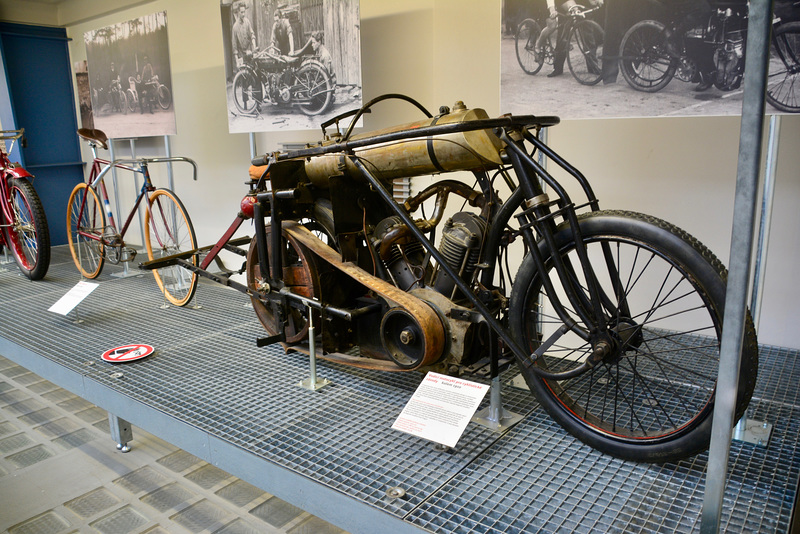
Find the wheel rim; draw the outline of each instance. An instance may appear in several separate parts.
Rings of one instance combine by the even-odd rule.
[[[101,239],[104,227],[104,216],[94,191],[85,184],[81,184],[73,190],[70,200],[69,218],[68,222],[69,232],[68,236],[71,254],[80,272],[86,277],[91,279],[99,275],[103,265],[104,246]],[[84,195],[88,196],[81,214],[81,207]]]
[[[603,54],[603,44],[604,36],[602,28],[590,21],[584,21],[576,26],[571,36],[571,45],[567,58],[569,67],[574,77],[583,85],[593,85],[599,82],[601,78],[601,65]]]
[[[320,67],[314,64],[310,64],[302,68],[298,74],[296,80],[298,91],[295,93],[300,101],[305,101],[308,103],[301,106],[304,112],[310,115],[321,113],[327,108],[330,101],[330,87],[327,75],[322,71]]]
[[[170,194],[160,190],[152,194],[150,208],[145,217],[146,226],[145,245],[149,259],[153,260],[196,249],[196,241],[191,223],[179,201]],[[194,294],[197,282],[197,274],[177,264],[152,270],[157,283],[167,299],[175,305],[182,306],[188,303]],[[185,259],[196,266],[197,262],[195,255]]]
[[[14,220],[8,234],[13,254],[20,266],[27,271],[32,271],[36,266],[39,255],[39,249],[37,239],[37,231],[32,211],[23,192],[18,186],[14,185],[11,189],[11,204]]]
[[[630,34],[623,44],[622,54],[623,58],[623,72],[628,80],[637,88],[646,89],[654,88],[671,77],[672,67],[673,62],[663,49],[663,37],[658,29],[652,26],[642,26]]]
[[[258,83],[250,73],[245,72],[241,72],[234,78],[233,97],[235,106],[239,112],[248,114],[254,111],[257,104],[257,98],[261,96],[257,92],[256,84]]]
[[[767,86],[767,98],[773,106],[782,111],[791,112],[800,112],[800,80],[798,76],[800,69],[800,25],[796,25],[776,34],[773,40],[772,52],[770,57]]]
[[[518,30],[515,40],[515,49],[518,62],[523,71],[529,74],[536,74],[542,67],[544,61],[538,61],[536,57],[535,47],[535,43],[541,31],[533,21],[523,21]]]
[[[656,442],[672,438],[693,428],[708,415],[714,395],[718,369],[720,324],[707,295],[672,261],[657,251],[634,241],[618,239],[609,242],[627,304],[633,313],[608,313],[612,334],[620,348],[591,371],[570,380],[543,382],[549,394],[568,415],[601,433],[623,441]],[[556,342],[537,363],[552,372],[564,372],[585,361],[592,347],[577,336],[568,334]],[[526,339],[535,339],[536,317],[544,329],[544,340],[560,322],[548,311],[529,301],[525,311]],[[588,244],[590,256],[598,258],[592,265],[604,265],[601,243],[596,240]],[[606,295],[614,296],[610,275],[606,274],[599,279]],[[567,298],[557,289],[563,303]]]

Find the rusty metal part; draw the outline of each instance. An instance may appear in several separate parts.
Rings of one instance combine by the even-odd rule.
[[[315,298],[317,294],[318,276],[313,258],[307,256],[304,249],[291,236],[287,235],[286,248],[284,252],[288,260],[283,268],[282,279],[288,291],[309,298]],[[256,240],[254,236],[247,254],[247,283],[248,287],[257,291],[270,291],[260,271]],[[291,307],[288,313],[288,322],[285,334],[287,343],[296,343],[306,338],[308,333],[308,325],[305,315],[306,311]],[[266,304],[253,296],[252,303],[255,311],[261,323],[270,334],[274,335],[278,333],[279,327],[272,309]],[[266,229],[267,235],[267,244],[271,242],[270,237],[271,228],[268,224]]]
[[[475,130],[397,141],[355,150],[355,156],[363,160],[377,176],[384,180],[464,170],[487,170],[496,168],[501,164],[500,153],[502,142],[490,129]],[[308,159],[305,164],[305,171],[311,182],[319,187],[328,188],[328,178],[345,172],[357,177],[361,174],[350,159],[336,153]],[[393,132],[411,131],[429,126],[449,124],[489,118],[483,109],[467,109],[457,104],[452,112],[429,119],[401,125],[352,137],[352,140]]]
[[[431,364],[440,359],[444,351],[446,336],[445,327],[434,309],[425,302],[370,274],[353,263],[343,261],[340,255],[313,235],[309,230],[298,223],[287,221],[284,225],[284,231],[291,239],[306,248],[317,257],[356,280],[361,284],[383,297],[391,306],[400,308],[414,319],[419,326],[419,333],[423,338],[418,340],[421,347],[421,356],[418,360],[418,364],[411,368],[403,369],[393,363],[394,370],[410,370]],[[386,362],[380,367],[385,368]]]

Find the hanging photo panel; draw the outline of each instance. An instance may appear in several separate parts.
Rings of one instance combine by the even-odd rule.
[[[177,134],[168,41],[166,12],[159,12],[85,33],[84,38],[86,44],[91,105],[94,127],[105,132],[109,138],[128,138]]]
[[[233,133],[319,129],[321,123],[344,112],[359,108],[362,104],[359,0],[311,0],[295,3],[270,0],[221,0],[221,9],[229,132]]]
[[[503,0],[501,47],[501,109],[502,113],[556,115],[564,119],[717,115],[736,115],[742,113],[743,81],[747,47],[748,5],[747,0],[734,0],[725,2],[670,0]],[[799,113],[800,108],[800,4],[792,0],[775,0],[770,51],[767,94],[767,113]]]

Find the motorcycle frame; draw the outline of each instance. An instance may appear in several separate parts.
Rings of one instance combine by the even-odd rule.
[[[617,308],[601,290],[581,238],[577,215],[577,208],[589,207],[593,211],[599,210],[598,200],[584,175],[529,131],[531,126],[536,130],[559,123],[558,117],[518,116],[430,126],[412,130],[380,134],[341,142],[326,146],[303,149],[256,158],[253,163],[267,166],[265,176],[275,163],[335,153],[342,154],[351,160],[360,175],[403,222],[474,307],[480,315],[518,360],[544,378],[563,379],[579,375],[595,366],[614,344],[607,333],[606,311]],[[556,273],[574,310],[583,326],[574,320],[555,294],[553,285],[548,276],[542,276],[542,281],[551,303],[564,325],[532,354],[519,345],[508,329],[450,266],[441,253],[416,225],[401,204],[394,200],[381,181],[355,156],[355,149],[381,144],[453,133],[460,133],[482,129],[494,130],[507,146],[502,156],[503,163],[512,167],[520,182],[508,201],[501,207],[491,221],[491,229],[484,249],[490,252],[483,262],[490,264],[482,275],[482,281],[487,287],[492,286],[497,256],[504,230],[513,215],[517,217],[529,251],[539,272],[547,273],[543,252],[550,251]],[[259,193],[253,209],[261,273],[282,273],[282,255],[274,254],[268,258],[265,250],[281,250],[281,232],[271,232],[271,242],[268,247],[265,228],[267,213],[273,228],[282,227],[281,203],[294,201],[301,193],[293,188]],[[582,365],[566,373],[554,374],[544,371],[533,363],[557,338],[569,331],[573,332],[593,345],[593,352]],[[564,262],[555,243],[556,219],[559,215],[568,223],[589,295],[580,288],[572,265]],[[532,158],[532,154],[540,150],[578,182],[587,198],[587,203],[576,206],[560,183]],[[620,306],[627,309],[613,265],[611,251],[604,246],[605,263],[615,283],[615,292]],[[285,298],[293,298],[282,290],[281,298],[267,297],[271,302],[279,324],[285,319]],[[485,174],[475,172],[482,189],[492,191]],[[553,190],[558,200],[550,201],[539,180]],[[281,279],[269,276],[270,288],[284,288]],[[534,152],[529,154],[525,151],[524,140],[534,145]]]

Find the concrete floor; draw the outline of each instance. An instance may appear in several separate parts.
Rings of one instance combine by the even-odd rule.
[[[133,429],[132,451],[125,453],[118,451],[109,433],[108,415],[105,411],[0,356],[0,531],[12,534],[55,534],[81,532],[96,532],[112,534],[139,533],[238,533],[338,534],[344,531],[201,460],[138,428]]]

